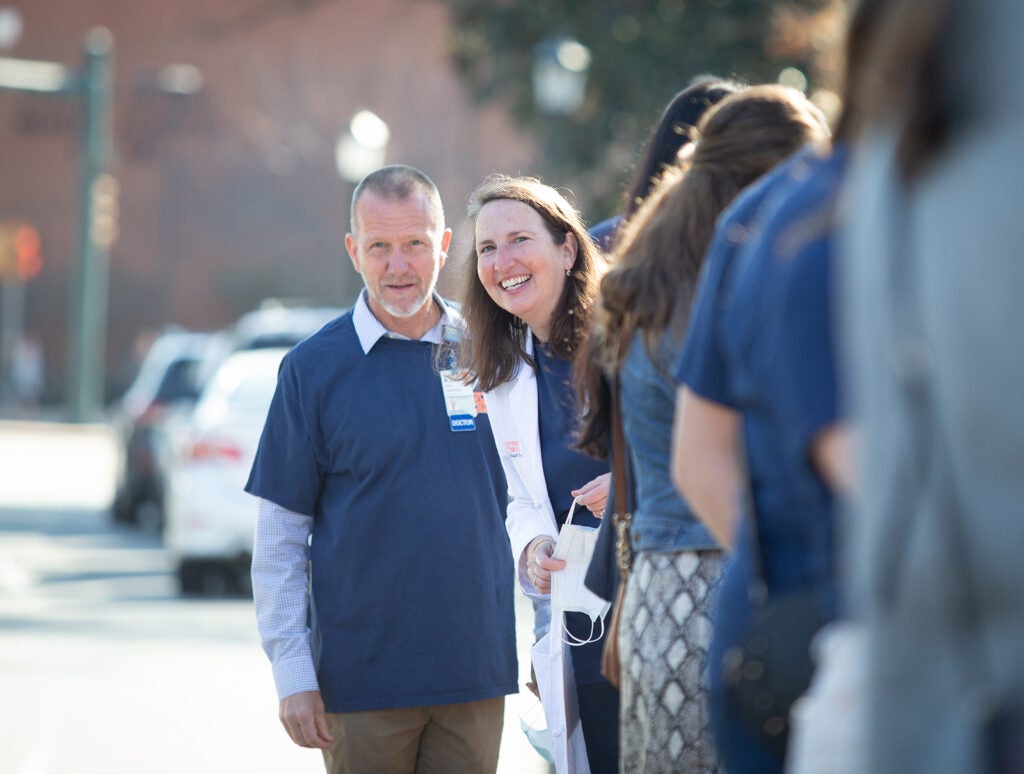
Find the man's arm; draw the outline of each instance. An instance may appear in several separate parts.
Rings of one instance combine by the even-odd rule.
[[[308,580],[309,538],[312,528],[312,517],[290,511],[264,499],[260,499],[254,545],[251,576],[257,622],[263,648],[271,662],[280,703],[280,719],[293,741],[303,747],[329,748],[334,741],[327,729],[324,706],[321,698],[311,651],[308,622]]]

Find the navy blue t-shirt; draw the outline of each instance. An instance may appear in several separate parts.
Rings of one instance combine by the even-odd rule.
[[[564,524],[573,500],[571,492],[610,470],[607,463],[588,456],[573,448],[576,414],[571,363],[553,355],[547,346],[534,338],[534,354],[538,367],[537,375],[538,410],[542,464],[549,496],[559,528]],[[605,680],[600,669],[604,637],[597,641],[571,648],[577,685],[587,685]],[[577,638],[589,638],[593,629],[591,619],[583,613],[571,612],[566,614],[566,627]],[[600,522],[588,508],[577,507],[573,515],[573,524],[597,528]]]
[[[451,431],[433,344],[383,337],[364,355],[349,312],[292,350],[282,362],[277,388],[246,491],[313,518],[311,561],[313,606],[322,649],[315,657],[320,688],[329,713],[468,702],[515,692],[517,681],[513,603],[514,571],[504,520],[507,491],[486,413],[476,416],[476,431]]]
[[[751,519],[743,518],[737,530],[735,551],[719,582],[712,640],[708,653],[709,708],[713,732],[727,769],[782,772],[783,760],[755,741],[728,701],[723,668],[728,652],[746,638],[753,610],[749,589],[760,556],[770,594],[781,594],[801,588],[825,589],[821,600],[835,609],[831,495],[813,468],[809,456],[811,440],[836,418],[835,378],[829,331],[827,273],[819,270],[823,257],[827,263],[834,199],[844,158],[841,152],[824,159],[807,150],[769,173],[743,194],[722,218],[706,259],[677,378],[701,397],[733,408],[742,414],[743,440],[759,539],[755,548]]]
[[[809,152],[801,153],[764,179],[725,218],[707,257],[677,378],[702,397],[733,408],[742,414],[744,447],[766,578],[771,591],[784,591],[832,576],[831,527],[832,497],[809,461],[809,445],[815,434],[836,419],[836,385],[829,329],[804,325],[807,319],[828,319],[828,287],[804,289],[804,295],[785,304],[790,271],[800,264],[796,257],[828,250],[832,201],[843,165],[843,154],[838,151],[824,160]],[[754,232],[753,239],[736,246],[728,242],[730,230]]]
[[[614,246],[618,231],[624,219],[621,214],[607,219],[593,226],[589,231],[590,236],[601,249],[605,252],[610,252]]]

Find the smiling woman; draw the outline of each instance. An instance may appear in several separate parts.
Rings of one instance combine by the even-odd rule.
[[[532,335],[549,346],[556,356],[569,361],[583,340],[601,276],[607,267],[605,257],[590,239],[580,214],[560,192],[536,179],[498,175],[488,177],[470,197],[468,213],[475,231],[473,251],[467,270],[464,311],[470,336],[463,354],[464,364],[479,380],[480,389],[489,390],[512,379],[522,360],[532,363]]]
[[[524,203],[500,198],[485,204],[477,215],[476,230],[477,274],[489,296],[500,307],[522,319],[542,343],[548,341],[550,322],[576,258],[577,244],[574,234],[553,230],[535,209]]]
[[[467,372],[487,394],[488,413],[510,492],[506,522],[521,589],[533,601],[535,610],[534,660],[540,695],[554,743],[554,759],[558,773],[590,769],[593,773],[618,770],[618,691],[599,673],[603,636],[591,642],[596,623],[573,605],[565,615],[551,603],[550,590],[571,587],[565,562],[552,556],[556,538],[574,507],[573,526],[595,527],[606,506],[609,482],[608,463],[587,457],[575,450],[576,412],[571,361],[583,342],[605,260],[589,236],[577,211],[559,192],[535,179],[498,176],[486,179],[470,199],[469,212],[475,232],[473,259],[467,266],[468,286],[463,309],[467,327],[462,360]],[[583,645],[569,649],[562,646],[565,637]],[[562,672],[562,661],[571,657],[572,669]]]

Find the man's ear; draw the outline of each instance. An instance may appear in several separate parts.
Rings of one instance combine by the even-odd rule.
[[[361,274],[360,261],[359,261],[357,245],[355,236],[351,233],[347,233],[345,239],[345,246],[353,265],[357,273]]]

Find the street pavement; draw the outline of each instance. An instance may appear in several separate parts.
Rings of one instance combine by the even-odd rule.
[[[293,746],[280,726],[269,665],[260,649],[250,599],[179,599],[170,562],[158,537],[131,528],[111,526],[107,512],[113,493],[118,451],[113,433],[104,425],[0,422],[0,772],[11,774],[181,774],[185,772],[322,772],[320,753]],[[499,774],[539,774],[550,770],[529,745],[519,726],[519,714],[534,711],[535,700],[526,691],[508,698]],[[526,682],[533,615],[528,602],[517,593],[521,685]]]

